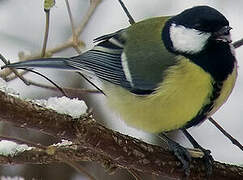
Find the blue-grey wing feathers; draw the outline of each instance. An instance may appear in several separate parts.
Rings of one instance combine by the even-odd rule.
[[[120,60],[122,51],[123,50],[111,52],[104,52],[104,49],[103,51],[97,50],[95,48],[92,50],[88,51],[84,53],[80,56],[73,57],[67,60],[68,65],[82,71],[83,70],[91,71],[95,73],[97,77],[98,77],[102,80],[104,80],[114,84],[119,85],[125,88],[130,89],[131,87],[130,83],[127,80],[125,74],[124,74],[122,65]]]
[[[130,74],[128,67],[126,67],[126,59],[122,58],[124,55],[124,45],[126,41],[126,30],[120,30],[120,31],[100,37],[94,40],[97,44],[93,49],[86,52],[80,55],[74,57],[68,58],[52,58],[33,60],[23,62],[15,63],[5,66],[7,67],[20,68],[27,67],[31,67],[56,68],[61,69],[72,70],[95,73],[96,76],[102,80],[121,86],[136,94],[149,94],[155,90],[148,87],[147,83],[143,83],[143,79],[136,76]],[[150,87],[156,87],[154,84]],[[134,83],[133,80],[133,76],[134,78]]]

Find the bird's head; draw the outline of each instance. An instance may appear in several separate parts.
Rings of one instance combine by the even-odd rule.
[[[162,34],[162,37],[166,47],[171,51],[175,53],[193,55],[199,53],[206,48],[209,42],[224,43],[231,43],[230,30],[232,29],[229,25],[229,23],[225,16],[223,15],[215,9],[208,6],[198,6],[188,9],[177,15],[169,19],[166,24]]]

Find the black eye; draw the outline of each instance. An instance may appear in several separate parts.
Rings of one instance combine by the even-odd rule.
[[[233,27],[227,27],[224,33],[224,35],[229,35],[232,28]]]
[[[217,33],[221,35],[229,35],[230,34],[230,30],[233,29],[229,26],[224,26],[224,27],[220,29]]]

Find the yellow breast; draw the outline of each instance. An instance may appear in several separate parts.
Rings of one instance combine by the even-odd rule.
[[[121,115],[122,119],[129,125],[142,130],[153,133],[167,131],[180,128],[197,115],[199,111],[204,105],[209,103],[209,98],[212,92],[212,87],[213,81],[210,75],[201,68],[185,58],[179,57],[177,65],[170,67],[165,74],[164,81],[159,86],[156,92],[148,96],[138,96],[128,92],[127,90],[117,86],[108,84],[104,84],[104,90],[108,97],[108,104]]]
[[[213,108],[208,115],[209,118],[213,113],[214,113],[225,103],[232,91],[236,81],[237,75],[237,64],[236,62],[232,73],[233,74],[230,74],[226,80],[224,82],[221,90],[220,93],[219,97],[215,100],[213,107]]]

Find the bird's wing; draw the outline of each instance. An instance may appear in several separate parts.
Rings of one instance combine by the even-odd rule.
[[[86,71],[95,73],[101,80],[104,80],[127,89],[133,93],[143,95],[152,93],[164,79],[168,68],[176,63],[176,59],[174,54],[168,52],[164,46],[161,36],[164,22],[166,21],[166,18],[155,18],[143,21],[142,21],[127,28],[114,33],[102,36],[96,39],[97,45],[92,49],[80,55],[69,58],[51,58],[34,60],[25,62],[21,62],[8,65],[5,67],[40,67],[64,69],[78,71]]]
[[[163,43],[161,37],[163,26],[163,21],[165,22],[167,18],[155,18],[143,21],[142,21],[127,28],[114,33],[102,36],[94,40],[99,43],[91,50],[80,56],[75,57],[69,60],[76,61],[75,67],[81,60],[80,66],[87,66],[81,68],[88,68],[94,72],[99,78],[121,86],[137,94],[149,94],[158,88],[158,84],[162,82],[168,68],[176,63],[176,55],[168,52]]]
[[[122,37],[126,30],[120,30],[120,31],[97,38],[93,41],[98,42],[98,43],[94,48],[78,56],[73,57],[66,60],[69,66],[71,66],[81,71],[85,70],[93,72],[101,79],[109,82],[123,87],[129,90],[133,90],[132,89],[131,85],[127,78],[123,69],[124,69],[121,61],[122,55],[124,48],[123,49],[125,39]]]

